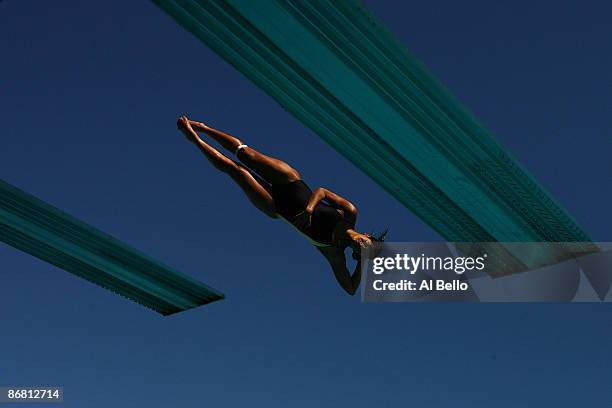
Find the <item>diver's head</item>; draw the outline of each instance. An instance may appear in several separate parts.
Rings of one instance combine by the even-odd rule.
[[[347,231],[349,238],[349,246],[353,249],[352,254],[353,259],[358,260],[361,258],[361,253],[362,249],[366,249],[370,247],[376,243],[384,242],[388,229],[381,234],[377,236],[371,233],[360,233],[356,231],[352,230]]]

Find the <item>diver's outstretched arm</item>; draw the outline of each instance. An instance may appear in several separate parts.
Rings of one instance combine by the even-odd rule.
[[[351,276],[351,280],[353,292],[352,294],[354,295],[360,285],[362,272],[361,264],[361,260],[358,260],[353,273]]]
[[[317,248],[323,254],[330,264],[336,279],[342,288],[351,296],[355,294],[359,286],[361,279],[361,264],[359,260],[352,275],[350,273],[346,265],[346,259],[343,252],[339,252],[335,249]]]
[[[349,272],[345,264],[333,269],[334,274],[337,280],[340,284],[343,289],[351,296],[355,294],[359,286],[361,279],[361,266],[359,260],[352,275]]]

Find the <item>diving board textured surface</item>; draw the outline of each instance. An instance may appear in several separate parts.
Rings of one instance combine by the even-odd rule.
[[[1,180],[0,181],[0,240],[14,247],[165,315],[169,315],[221,299],[225,296],[217,291],[129,247],[125,244]]]
[[[510,157],[487,130],[360,4],[353,1],[240,0],[152,0],[159,6],[274,99],[449,241],[460,242],[583,242],[591,240],[565,211]],[[577,246],[565,248],[560,244],[560,251],[570,256]],[[583,249],[588,252],[595,250],[587,244]]]

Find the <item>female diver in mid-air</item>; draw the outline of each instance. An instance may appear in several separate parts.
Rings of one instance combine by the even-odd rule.
[[[370,234],[359,233],[354,229],[357,217],[357,209],[351,202],[328,190],[320,187],[312,191],[302,179],[299,172],[283,161],[267,156],[244,144],[238,138],[210,127],[203,123],[190,120],[182,115],[178,120],[177,126],[191,142],[195,144],[217,169],[229,175],[241,188],[253,204],[260,210],[271,218],[281,217],[290,223],[312,243],[328,261],[338,282],[347,293],[353,295],[359,286],[361,275],[360,255],[361,249],[370,246],[374,241],[384,241],[384,234],[376,238]],[[243,164],[230,159],[202,140],[195,131],[204,132],[237,157]],[[353,248],[353,256],[358,262],[353,275],[348,271],[344,251],[348,247]]]

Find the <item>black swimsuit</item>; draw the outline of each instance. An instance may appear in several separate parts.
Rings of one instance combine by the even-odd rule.
[[[286,220],[293,223],[297,215],[305,210],[311,195],[312,191],[303,180],[298,180],[287,184],[273,184],[271,190],[271,194],[274,200],[276,212]],[[319,203],[315,208],[312,215],[311,225],[300,230],[311,239],[322,244],[333,245],[333,233],[336,227],[343,219],[339,211],[327,204],[323,203]]]

